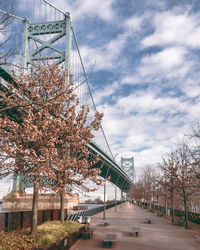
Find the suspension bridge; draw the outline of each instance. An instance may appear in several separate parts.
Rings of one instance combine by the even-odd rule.
[[[4,31],[7,41],[1,45],[0,50],[2,53],[6,51],[8,56],[2,59],[0,63],[0,85],[5,87],[7,82],[12,82],[12,72],[17,70],[15,65],[21,65],[24,72],[28,72],[28,68],[32,65],[37,66],[41,63],[45,65],[54,65],[63,64],[68,71],[68,75],[65,83],[68,84],[70,75],[73,75],[73,82],[77,85],[76,92],[79,98],[80,104],[87,104],[90,108],[90,115],[92,116],[96,110],[96,107],[87,76],[78,43],[73,26],[70,14],[58,8],[46,0],[19,0],[12,2],[15,5],[6,4],[0,8],[0,14],[8,16],[11,22]],[[124,192],[128,193],[129,190],[134,183],[135,177],[134,161],[133,158],[122,158],[120,167],[116,162],[111,150],[106,136],[102,126],[101,129],[95,133],[95,140],[88,147],[91,155],[100,155],[100,160],[102,168],[100,175],[104,178],[110,177],[110,181]],[[13,191],[17,190],[20,179],[18,175],[14,180],[13,187]],[[22,178],[23,189],[31,186],[33,183]]]

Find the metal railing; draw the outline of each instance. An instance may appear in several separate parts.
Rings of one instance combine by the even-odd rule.
[[[189,211],[188,214],[188,220],[191,222],[193,222],[197,224],[200,224],[200,214],[192,212]],[[157,210],[158,210],[164,214],[166,213],[166,208],[169,212],[169,214],[172,215],[172,208],[166,207],[168,208],[163,207],[165,206],[160,206],[151,204],[151,208]],[[178,217],[180,217],[185,216],[185,212],[183,210],[179,209],[174,209],[174,215]],[[149,206],[149,203],[145,202],[138,202],[137,204],[146,208],[150,207]]]
[[[102,206],[101,206],[87,210],[78,212],[73,214],[68,215],[66,219],[67,220],[76,221],[79,216],[82,216],[83,218],[87,216],[91,216],[101,212],[103,212],[104,208],[103,203]],[[106,205],[106,209],[107,209],[111,208],[115,206],[115,203],[111,203]],[[121,201],[117,201],[119,202],[116,202],[116,206],[117,205],[121,204]],[[126,201],[122,201],[123,204]]]

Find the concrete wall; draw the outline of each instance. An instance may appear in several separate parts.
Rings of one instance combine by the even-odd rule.
[[[24,193],[25,194],[14,193],[10,193],[2,199],[2,209],[5,210],[31,210],[32,208],[32,203],[33,195]],[[45,209],[60,209],[60,195],[58,194],[39,194],[38,205],[38,209],[42,210]],[[79,202],[79,201],[78,197],[70,194],[66,194],[65,197],[65,208],[68,209],[73,209],[73,206],[77,206]]]

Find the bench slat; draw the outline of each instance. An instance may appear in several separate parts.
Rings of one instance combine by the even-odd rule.
[[[112,242],[116,241],[116,234],[107,234],[104,239],[104,242]]]

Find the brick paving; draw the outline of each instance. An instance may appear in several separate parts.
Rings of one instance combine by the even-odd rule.
[[[106,210],[106,217],[109,221],[109,225],[105,227],[103,223],[103,213],[99,213],[91,217],[91,226],[95,229],[93,237],[90,239],[79,239],[69,250],[88,250],[101,249],[104,247],[103,242],[105,235],[110,233],[117,235],[116,243],[113,247],[113,249],[124,250],[129,249],[144,250],[148,249],[149,250],[195,250],[200,249],[200,225],[191,223],[190,228],[186,230],[182,227],[171,224],[169,219],[163,218],[149,212],[135,205],[129,204],[117,207],[117,212],[115,212],[115,208],[113,208]],[[136,237],[131,234],[131,229],[134,227],[139,227],[140,229],[139,237]],[[145,222],[146,218],[150,218],[153,222],[149,225]]]

